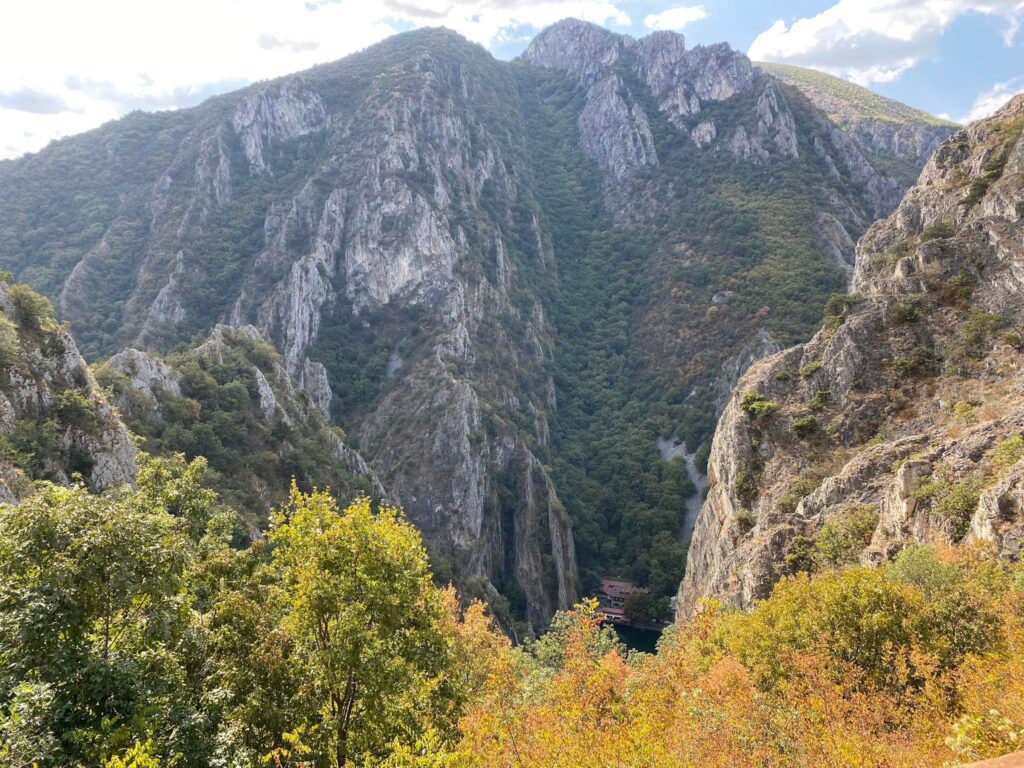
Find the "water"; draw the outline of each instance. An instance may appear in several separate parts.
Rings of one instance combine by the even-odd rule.
[[[629,649],[654,654],[656,651],[656,645],[661,633],[661,631],[641,629],[633,627],[620,625],[612,625],[619,637],[620,641]]]

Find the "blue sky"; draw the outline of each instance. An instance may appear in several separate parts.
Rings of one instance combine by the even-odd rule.
[[[1024,0],[704,0],[700,2],[674,0],[145,0],[49,0],[35,3],[6,3],[0,13],[0,159],[36,150],[54,138],[86,130],[134,109],[166,109],[193,105],[210,95],[342,57],[406,28],[444,25],[456,30],[503,58],[515,57],[538,30],[568,15],[584,19],[639,37],[657,28],[683,31],[690,45],[726,42],[758,59],[780,61],[817,68],[852,80],[905,103],[955,120],[976,119],[991,113],[1024,84]]]

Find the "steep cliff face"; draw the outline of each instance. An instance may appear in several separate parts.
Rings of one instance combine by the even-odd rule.
[[[523,62],[565,72],[585,95],[577,126],[580,148],[602,168],[605,205],[622,228],[644,232],[652,246],[644,270],[652,284],[639,317],[647,366],[686,392],[694,409],[714,416],[722,388],[735,382],[720,372],[742,370],[749,361],[750,339],[766,334],[785,343],[805,337],[829,291],[839,290],[852,271],[855,238],[875,219],[892,211],[912,177],[903,180],[794,88],[753,66],[747,57],[724,44],[688,49],[682,35],[660,31],[636,41],[571,19],[543,31],[522,54]],[[906,161],[917,170],[927,156]]]
[[[685,614],[704,595],[745,607],[767,593],[782,574],[850,561],[880,562],[911,542],[984,540],[1008,557],[1019,555],[1024,520],[1020,491],[1024,457],[1024,398],[1021,391],[1024,299],[1024,96],[1019,96],[997,114],[956,133],[939,148],[893,215],[875,224],[859,242],[851,294],[833,305],[824,326],[810,342],[784,351],[754,366],[740,381],[715,434],[709,467],[710,491],[697,524],[679,597]]]
[[[38,478],[66,484],[76,478],[95,490],[134,481],[136,451],[127,429],[105,399],[71,337],[49,314],[49,302],[23,285],[12,286],[0,282],[0,440],[3,450],[0,460],[0,498],[10,502],[31,491],[30,481]]]
[[[132,401],[150,400],[134,424],[157,449],[212,454],[230,489],[260,512],[277,497],[262,477],[288,473],[325,483],[307,464],[299,422],[309,420],[314,434],[333,421],[387,492],[423,531],[436,561],[492,581],[537,625],[568,603],[602,576],[618,572],[667,595],[681,578],[684,544],[679,537],[692,486],[682,461],[662,458],[657,441],[686,442],[691,456],[711,431],[724,389],[758,356],[810,335],[829,292],[845,287],[853,242],[874,215],[894,205],[902,187],[801,94],[764,74],[724,44],[687,50],[683,36],[662,32],[634,41],[570,20],[540,34],[519,62],[502,63],[447,30],[403,34],[341,61],[214,98],[193,109],[159,115],[137,114],[0,168],[0,263],[52,296],[90,357],[107,358]],[[197,351],[161,363],[157,355],[224,331],[218,325],[255,331],[273,344],[296,391],[285,394],[278,369],[229,355],[220,363]],[[270,468],[235,459],[234,438],[260,447],[251,453]],[[272,406],[267,387],[277,402],[297,400],[307,415]],[[352,453],[323,460],[348,474]]]
[[[854,84],[815,70],[780,64],[757,64],[763,69],[782,81],[798,89],[827,116],[830,121],[850,136],[876,160],[888,166],[891,172],[900,175],[907,173],[930,158],[932,154],[958,127],[954,124],[886,98]],[[904,180],[910,184],[912,177]]]

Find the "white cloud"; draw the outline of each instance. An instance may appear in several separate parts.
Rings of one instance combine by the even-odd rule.
[[[677,31],[681,30],[689,24],[706,18],[707,13],[703,5],[695,6],[682,6],[669,9],[656,14],[647,15],[644,20],[645,27],[655,30],[672,30]]]
[[[0,102],[0,159],[39,149],[51,139],[92,128],[133,108],[156,109],[189,105],[208,95],[257,80],[271,78],[348,55],[407,27],[446,26],[481,44],[492,45],[573,15],[600,24],[628,26],[631,21],[614,0],[328,0],[321,3],[291,0],[52,0],[5,4],[0,16],[0,94],[8,97]]]
[[[753,60],[780,62],[812,67],[865,84],[892,81],[921,61],[936,54],[936,42],[955,19],[970,12],[1003,17],[1008,24],[1003,38],[1007,45],[1012,44],[1024,15],[1024,0],[841,0],[816,16],[798,19],[788,25],[780,19],[755,39],[748,52]]]
[[[1012,97],[1024,90],[1024,76],[1020,76],[998,83],[978,96],[967,114],[957,119],[957,122],[966,124],[992,115],[1008,102]]]

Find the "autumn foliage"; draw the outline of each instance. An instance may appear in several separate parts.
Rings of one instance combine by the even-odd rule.
[[[881,568],[849,567],[787,578],[748,614],[707,603],[700,614],[665,633],[656,655],[628,652],[589,602],[556,616],[542,636],[516,647],[499,631],[482,603],[463,603],[453,588],[434,584],[420,536],[398,510],[360,498],[344,507],[326,493],[294,491],[265,538],[239,545],[237,519],[205,486],[205,462],[141,457],[137,485],[94,496],[82,488],[43,487],[20,505],[0,505],[0,766],[52,768],[81,765],[130,768],[287,766],[291,768],[680,768],[847,766],[888,768],[955,765],[1019,749],[1024,723],[1024,567],[996,559],[987,550],[912,547]]]
[[[579,606],[564,625],[564,663],[552,670],[536,652],[508,649],[481,696],[469,706],[462,721],[461,765],[519,768],[559,768],[571,766],[722,766],[950,766],[1015,750],[1024,726],[1024,580],[1021,572],[978,551],[908,549],[894,564],[878,569],[856,568],[787,580],[749,614],[726,612],[714,604],[663,638],[657,655],[631,654],[602,642],[602,630],[590,606]]]

